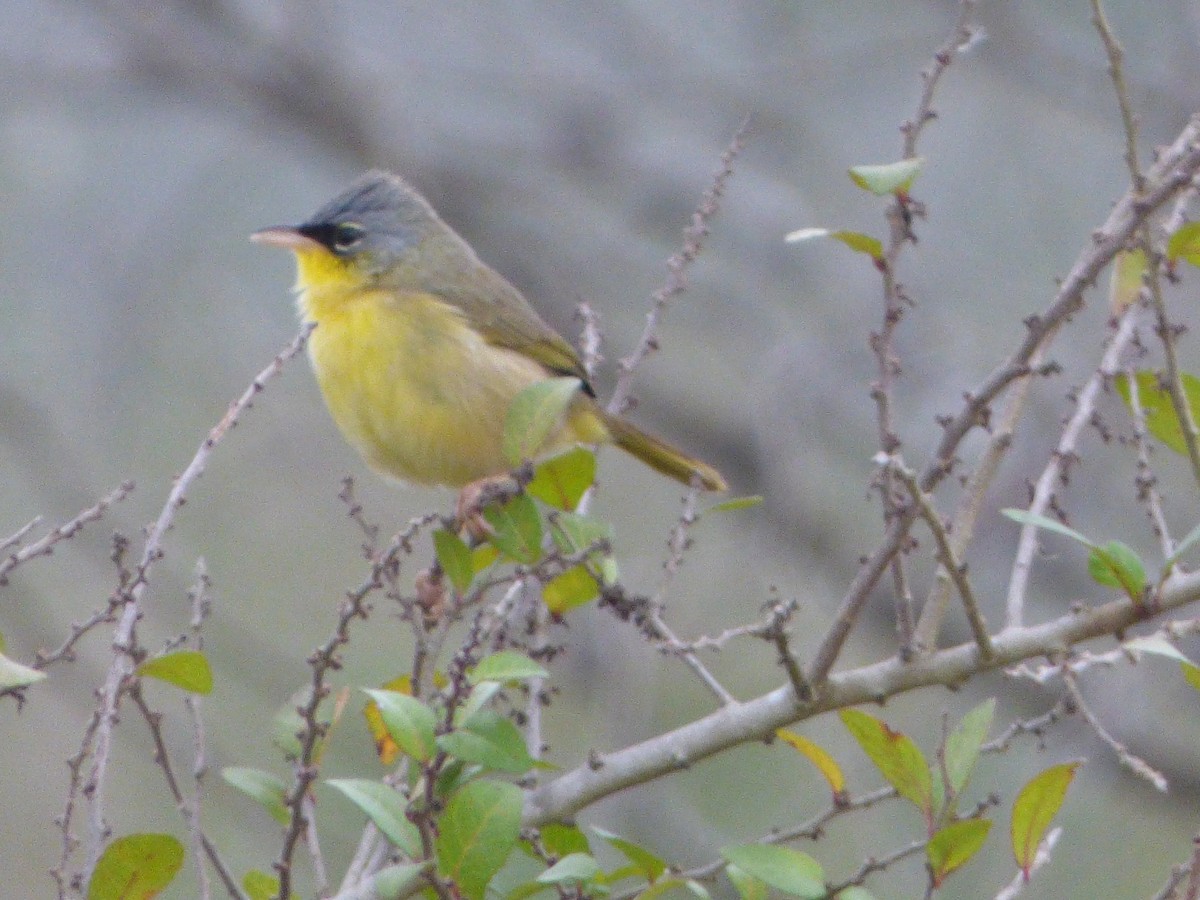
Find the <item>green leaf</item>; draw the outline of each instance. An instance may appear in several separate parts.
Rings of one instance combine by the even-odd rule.
[[[875,900],[874,895],[865,889],[859,886],[851,886],[839,892],[836,896],[835,900]]]
[[[644,877],[650,882],[656,882],[668,868],[666,862],[658,856],[635,843],[608,831],[594,826],[590,829],[598,836],[623,855],[637,870]]]
[[[906,193],[919,173],[924,161],[920,156],[886,164],[876,165],[860,165],[852,167],[848,170],[848,175],[857,186],[878,196],[901,193]]]
[[[733,498],[715,504],[706,510],[707,514],[739,511],[756,507],[760,505],[764,502],[764,497],[760,494]]]
[[[502,450],[506,459],[515,467],[536,456],[551,435],[561,424],[565,413],[581,387],[580,379],[573,377],[548,379],[531,385],[520,392],[513,400],[508,409],[503,433]]]
[[[287,759],[292,760],[297,759],[301,752],[301,744],[298,736],[306,727],[303,719],[298,711],[299,707],[306,705],[311,694],[311,686],[303,686],[295,691],[284,704],[279,707],[272,719],[272,741],[284,754]]]
[[[222,777],[228,784],[244,793],[256,801],[267,810],[274,819],[281,824],[287,824],[290,818],[290,813],[286,803],[287,786],[282,779],[271,773],[249,767],[226,767],[222,772]]]
[[[490,505],[484,508],[482,514],[492,531],[488,536],[488,541],[515,561],[528,565],[535,563],[541,558],[542,525],[536,504],[530,496],[523,494],[514,497],[500,505]]]
[[[242,879],[242,886],[249,900],[273,900],[279,895],[280,887],[278,878],[260,870],[249,870]]]
[[[675,891],[686,890],[702,900],[708,900],[710,895],[706,888],[696,880],[672,877],[658,880],[636,895],[635,900],[653,900]]]
[[[533,678],[547,678],[549,673],[541,666],[525,655],[515,651],[505,650],[490,655],[484,658],[468,672],[468,682],[473,685],[485,681],[510,682]]]
[[[1167,244],[1166,252],[1168,260],[1173,261],[1182,258],[1193,265],[1200,265],[1200,222],[1189,222],[1179,227],[1170,237]]]
[[[47,675],[44,671],[37,670],[14,661],[0,654],[0,689],[8,689],[25,687],[45,679]]]
[[[893,730],[881,720],[855,709],[844,709],[839,714],[844,724],[885,778],[900,795],[916,805],[924,814],[927,822],[932,822],[933,808],[933,789],[929,767],[920,750],[910,738]]]
[[[593,857],[585,853],[573,853],[564,857],[537,877],[537,882],[544,884],[556,884],[585,883],[590,881],[603,871]]]
[[[398,864],[383,868],[373,876],[375,891],[374,896],[380,898],[395,898],[408,896],[411,888],[420,880],[425,872],[432,865],[427,861],[421,862]]]
[[[1138,300],[1143,284],[1143,277],[1146,271],[1146,258],[1143,250],[1139,248],[1131,250],[1122,250],[1116,255],[1110,278],[1110,309],[1114,316],[1119,316],[1132,304]]]
[[[1142,370],[1135,373],[1139,405],[1143,412],[1147,430],[1166,447],[1179,454],[1186,455],[1187,451],[1181,426],[1169,393],[1161,387],[1158,373],[1148,370]],[[1200,417],[1200,380],[1188,373],[1181,373],[1180,378],[1185,402],[1195,420]],[[1115,386],[1126,406],[1133,410],[1129,382],[1125,373],[1119,373],[1114,380]]]
[[[613,539],[613,530],[611,524],[590,517],[568,512],[560,512],[553,516],[551,533],[556,546],[560,552],[566,555],[575,554],[602,543],[611,546]],[[598,551],[588,556],[587,563],[598,572],[604,584],[611,584],[618,580],[617,564],[610,554]]]
[[[455,883],[460,894],[470,900],[483,900],[486,888],[493,875],[502,867],[516,843],[520,829],[522,806],[522,791],[514,785],[495,781],[477,780],[466,783],[451,796],[439,820],[436,850],[439,874]]]
[[[194,650],[178,650],[148,660],[137,667],[136,673],[144,677],[150,677],[170,683],[190,693],[205,695],[211,694],[213,683],[212,671],[204,654]]]
[[[785,893],[802,898],[824,898],[825,892],[823,869],[817,861],[808,855],[790,848],[760,844],[723,847],[720,851],[722,857],[748,874]]]
[[[1195,690],[1200,691],[1200,667],[1188,662],[1182,662],[1181,667],[1182,673],[1185,679]]]
[[[768,886],[763,880],[748,873],[733,863],[729,863],[725,868],[725,873],[737,891],[742,900],[768,900]]]
[[[459,760],[480,765],[488,769],[519,775],[529,771],[534,766],[534,761],[529,754],[522,734],[509,719],[491,710],[480,710],[470,717],[459,729],[437,736],[437,745],[442,751]]]
[[[421,838],[417,828],[406,816],[407,803],[405,798],[392,787],[379,781],[367,779],[332,779],[325,783],[341,792],[365,813],[389,841],[410,857],[419,857],[422,852]]]
[[[1001,514],[1020,524],[1033,526],[1063,535],[1090,547],[1095,545],[1092,541],[1080,533],[1056,520],[1024,510],[1011,508],[1001,509]]]
[[[993,722],[996,703],[995,698],[990,698],[968,712],[947,739],[944,752],[946,776],[955,797],[962,794],[979,757],[980,749],[987,736]]]
[[[548,854],[558,857],[566,856],[571,853],[586,853],[590,851],[589,843],[585,834],[578,826],[559,823],[550,823],[540,828],[540,835],[542,846]]]
[[[525,489],[529,494],[555,508],[568,511],[575,510],[587,489],[595,482],[596,468],[596,457],[592,451],[584,447],[574,447],[552,456],[537,464],[533,478]]]
[[[882,243],[876,238],[859,232],[849,231],[833,231],[829,236],[833,239],[841,242],[854,251],[865,254],[877,261],[883,259],[884,251]]]
[[[556,616],[563,616],[570,610],[586,604],[600,595],[600,586],[586,566],[581,564],[568,569],[550,580],[543,587],[543,600],[549,612]]]
[[[1017,864],[1028,879],[1040,844],[1051,822],[1062,805],[1067,790],[1080,764],[1077,762],[1053,766],[1038,774],[1023,787],[1014,802],[1012,814],[1011,833],[1013,852]]]
[[[151,900],[172,882],[182,866],[184,859],[184,848],[179,840],[169,834],[141,833],[115,839],[105,849],[94,868],[88,888],[87,900]]]
[[[980,850],[988,835],[992,826],[990,821],[982,819],[969,819],[949,824],[933,835],[927,844],[926,851],[935,887],[940,887],[947,876],[964,864]]]
[[[432,534],[436,557],[441,567],[456,591],[460,594],[465,593],[472,583],[475,573],[471,550],[458,536],[444,529],[439,529]]]
[[[1146,586],[1146,575],[1143,565],[1137,555],[1130,547],[1119,541],[1111,541],[1101,546],[1093,546],[1089,554],[1088,563],[1089,572],[1094,581],[1102,585],[1122,590],[1136,603],[1140,602]]]
[[[436,716],[433,710],[421,701],[406,694],[395,691],[371,689],[364,690],[376,703],[388,732],[403,753],[420,762],[428,761],[433,755],[435,748],[434,730],[436,725]]]

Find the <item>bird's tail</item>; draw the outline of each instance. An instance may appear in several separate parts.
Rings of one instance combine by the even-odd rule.
[[[697,476],[706,491],[724,491],[728,489],[727,482],[715,468],[690,456],[663,440],[642,430],[625,419],[603,412],[603,422],[615,444],[656,470],[686,485],[691,483],[693,476]]]

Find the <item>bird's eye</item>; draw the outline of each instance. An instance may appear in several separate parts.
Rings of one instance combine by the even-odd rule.
[[[334,227],[333,234],[333,250],[340,252],[348,252],[354,249],[363,239],[366,230],[361,226],[355,223],[342,223]]]

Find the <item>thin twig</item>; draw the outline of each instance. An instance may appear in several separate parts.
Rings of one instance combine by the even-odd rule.
[[[99,520],[108,508],[126,498],[134,489],[133,481],[126,481],[92,506],[86,509],[70,520],[52,530],[38,540],[22,547],[0,560],[0,586],[7,584],[7,576],[18,566],[34,558],[51,554],[56,544],[71,538],[87,524]],[[40,517],[29,523],[13,535],[5,539],[0,550],[5,550],[20,543],[30,530],[40,521]]]
[[[912,502],[917,505],[922,518],[933,535],[937,546],[937,559],[952,580],[959,594],[974,638],[985,661],[991,659],[994,653],[988,627],[966,573],[966,566],[959,559],[952,545],[941,517],[933,507],[931,499],[918,485],[915,473],[908,469],[898,457],[893,456],[885,461],[887,467],[894,472],[907,489]]]
[[[1062,677],[1065,685],[1079,713],[1102,741],[1109,746],[1123,767],[1148,781],[1159,791],[1165,793],[1169,786],[1166,777],[1132,752],[1107,731],[1083,698],[1075,674],[1068,663],[1063,665]]]
[[[105,791],[112,744],[112,733],[117,723],[119,701],[134,667],[135,626],[142,614],[141,601],[148,584],[148,576],[153,564],[163,556],[163,541],[191,487],[204,471],[213,451],[268,382],[281,371],[285,363],[299,354],[305,345],[313,326],[307,324],[287,347],[261,372],[254,378],[245,392],[232,403],[225,415],[208,434],[185,470],[176,480],[164,506],[146,538],[141,559],[132,583],[121,587],[119,594],[120,613],[113,637],[114,655],[103,684],[100,688],[95,731],[86,731],[81,747],[84,757],[91,756],[92,764],[88,778],[88,796],[91,823],[86,868],[87,876],[93,870],[108,832],[105,822]],[[61,825],[65,831],[71,826],[68,820]]]
[[[1029,868],[1029,876],[1019,870],[1013,878],[1003,889],[996,894],[995,900],[1012,900],[1023,892],[1030,882],[1032,875],[1050,861],[1053,850],[1063,832],[1062,827],[1055,827],[1048,832],[1037,848],[1034,859]]]
[[[642,333],[633,351],[619,362],[619,376],[607,406],[608,412],[620,414],[627,409],[632,391],[635,370],[647,355],[659,348],[658,330],[660,321],[671,300],[686,290],[688,284],[687,269],[699,255],[709,231],[709,223],[716,214],[727,183],[733,172],[733,163],[741,150],[749,125],[748,119],[739,126],[730,144],[721,157],[721,165],[693,214],[690,223],[684,230],[683,247],[667,260],[668,275],[665,284],[654,293]]]

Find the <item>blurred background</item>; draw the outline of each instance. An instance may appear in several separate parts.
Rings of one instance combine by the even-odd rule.
[[[916,109],[921,71],[952,28],[958,4],[936,0],[746,3],[711,0],[474,3],[28,0],[0,8],[0,536],[41,514],[49,524],[67,519],[128,477],[138,484],[131,499],[0,589],[0,630],[16,660],[56,645],[113,591],[112,530],[139,539],[209,427],[296,330],[290,259],[246,242],[252,229],[301,220],[368,166],[398,170],[566,335],[580,300],[596,308],[606,337],[601,396],[636,339],[666,260],[740,122],[752,122],[712,236],[660,331],[663,350],[639,370],[635,417],[723,469],[738,492],[766,495],[761,508],[703,519],[668,613],[685,638],[750,621],[774,595],[799,598],[798,649],[822,631],[881,524],[868,487],[876,445],[868,333],[880,323],[880,281],[867,260],[830,241],[784,245],[787,231],[815,225],[884,234],[883,204],[852,186],[845,168],[899,156],[899,125]],[[921,149],[928,162],[913,191],[930,209],[899,272],[916,304],[900,328],[897,413],[907,461],[918,468],[941,433],[935,423],[1011,349],[1126,184],[1119,119],[1088,3],[982,3],[983,39],[945,75]],[[211,766],[256,765],[287,775],[263,723],[307,677],[304,656],[330,633],[338,599],[365,576],[360,535],[337,496],[346,474],[386,535],[427,509],[449,510],[449,493],[395,488],[369,473],[335,432],[302,359],[290,364],[222,445],[178,518],[152,582],[142,634],[151,647],[187,629],[187,587],[202,556],[214,583],[215,609],[204,636],[218,684],[204,704]],[[1190,852],[1196,807],[1199,700],[1163,662],[1086,674],[1082,685],[1112,732],[1171,778],[1169,797],[1127,774],[1077,721],[983,762],[973,785],[1006,801],[985,853],[961,874],[957,896],[989,896],[1013,874],[1005,837],[1012,794],[1034,771],[1065,759],[1088,758],[1067,800],[1064,839],[1026,897],[1149,896]],[[718,847],[805,820],[828,804],[828,791],[809,765],[783,747],[750,746],[588,809],[581,820],[623,833],[685,867],[715,858]],[[662,658],[608,614],[585,609],[569,619],[546,727],[552,761],[571,768],[589,748],[613,750],[708,712],[712,700],[681,664]],[[23,710],[0,709],[0,804],[9,822],[0,851],[6,891],[48,897],[68,769],[107,659],[109,634],[86,639],[76,664],[56,666]],[[1044,382],[967,557],[991,622],[998,622],[1017,530],[995,510],[1023,503],[1070,408],[1068,395],[1094,368],[1105,333],[1106,301],[1099,290],[1055,349],[1064,375]],[[1146,6],[1111,3],[1148,158],[1199,106],[1200,3],[1167,0]],[[614,522],[624,576],[633,590],[654,590],[681,495],[678,487],[616,453],[603,454],[598,513]],[[1063,502],[1081,531],[1158,556],[1134,493],[1130,450],[1090,432]],[[143,726],[126,714],[108,806],[114,831],[184,830],[158,777]],[[881,714],[931,752],[946,709],[956,717],[989,693],[1004,697],[997,724],[1043,712],[1056,695],[991,675],[958,694],[929,690],[894,699]],[[899,806],[838,821],[811,851],[835,879],[919,836],[918,816]],[[268,868],[278,846],[275,823],[211,773],[205,826],[237,870]],[[382,602],[369,626],[357,628],[339,684],[375,685],[407,669],[406,629]],[[1033,584],[1030,616],[1052,616],[1075,600],[1100,600],[1078,547],[1052,542]],[[782,681],[771,647],[736,643],[710,662],[733,692],[748,699]],[[889,595],[880,590],[841,664],[868,662],[894,651]],[[379,772],[355,711],[341,727],[325,768],[329,777]],[[801,727],[844,762],[856,793],[880,783],[833,716]],[[339,873],[359,832],[349,803],[320,794],[324,849]],[[1194,524],[1193,486],[1175,460],[1157,460],[1179,534]],[[151,685],[185,769],[191,739],[177,692]],[[912,859],[867,884],[880,897],[918,895],[924,874]],[[1194,303],[1194,277],[1171,293],[1183,322]],[[1195,341],[1183,341],[1183,366],[1200,369]],[[195,894],[190,867],[168,897]],[[1109,398],[1102,413],[1120,431],[1120,407]],[[967,636],[953,614],[947,642]]]

